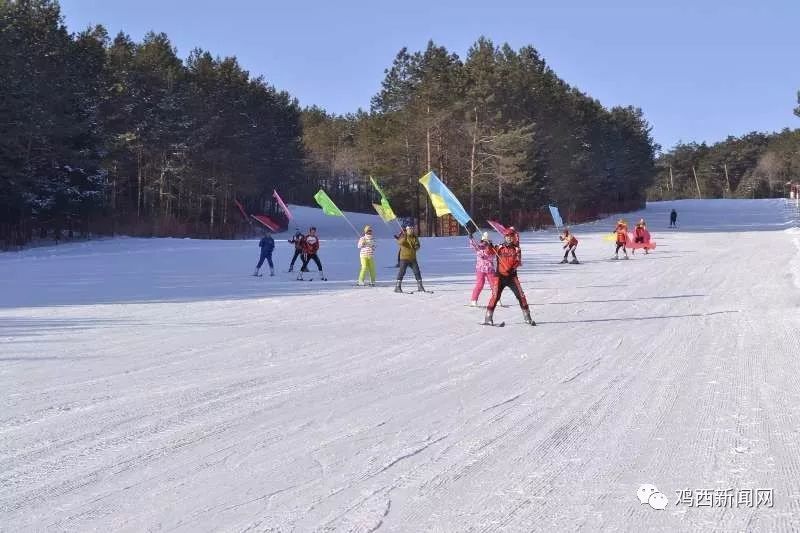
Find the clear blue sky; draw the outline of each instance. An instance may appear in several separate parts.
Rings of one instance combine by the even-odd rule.
[[[315,104],[338,114],[368,107],[396,53],[405,45],[412,51],[424,49],[429,38],[463,58],[470,45],[481,35],[516,48],[532,44],[563,79],[601,101],[604,106],[631,105],[641,107],[652,126],[654,137],[666,150],[678,141],[713,142],[754,130],[769,131],[800,127],[800,119],[793,115],[800,83],[800,0],[604,0],[498,1],[406,0],[399,2],[332,0],[232,0],[211,2],[203,0],[61,0],[62,11],[69,29],[77,32],[90,24],[101,23],[114,35],[122,29],[138,42],[148,30],[165,31],[183,58],[196,46],[221,56],[235,55],[246,69],[298,98],[302,106]]]

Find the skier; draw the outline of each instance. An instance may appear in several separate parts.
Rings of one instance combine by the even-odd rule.
[[[272,254],[275,246],[274,240],[269,231],[265,231],[265,235],[259,242],[259,246],[261,250],[260,254],[260,258],[253,275],[259,277],[261,276],[260,269],[266,258],[270,269],[270,276],[274,276],[274,267],[272,258]]]
[[[568,256],[571,251],[573,259],[572,258],[571,264],[579,264],[575,252],[577,246],[579,241],[570,231],[568,227],[565,227],[562,235],[558,236],[560,240],[565,243],[563,247],[566,250],[561,264],[565,264],[568,263]]]
[[[497,273],[493,293],[488,305],[483,325],[493,325],[493,313],[504,288],[508,287],[519,301],[525,322],[531,325],[536,325],[531,316],[529,307],[517,274],[517,269],[521,264],[521,252],[517,243],[519,238],[515,231],[509,228],[504,237],[504,243],[494,247],[497,258]]]
[[[676,223],[677,219],[677,213],[675,209],[672,209],[670,215],[670,222],[669,227],[677,227]]]
[[[624,220],[620,219],[617,223],[615,230],[616,236],[616,245],[615,256],[611,259],[619,259],[618,253],[621,248],[624,254],[624,259],[629,259],[626,248],[627,236],[627,225]]]
[[[361,267],[358,279],[358,285],[363,286],[365,276],[369,271],[370,281],[369,285],[374,287],[376,279],[376,270],[374,260],[374,251],[376,246],[371,226],[364,226],[363,235],[359,240],[357,245],[360,250],[360,259]]]
[[[415,235],[413,226],[407,225],[404,233],[397,238],[397,242],[400,248],[400,265],[397,276],[396,284],[394,292],[403,292],[401,284],[408,267],[411,267],[417,282],[418,292],[426,292],[423,285],[421,274],[417,260],[417,252],[421,246],[418,237]]]
[[[477,301],[486,281],[488,282],[490,290],[494,291],[495,281],[496,273],[495,275],[494,259],[496,255],[494,247],[489,238],[489,233],[483,232],[480,242],[476,243],[470,234],[469,245],[476,253],[476,280],[471,297],[470,306],[477,306]]]
[[[641,217],[634,230],[634,243],[640,243],[644,244],[646,241],[646,237],[647,233],[646,224],[643,218]],[[649,254],[649,250],[645,247],[645,254]],[[635,248],[632,248],[632,255],[635,255]]]
[[[303,243],[303,262],[301,270],[298,275],[297,280],[303,280],[303,272],[308,272],[307,265],[313,260],[317,266],[322,281],[328,281],[324,274],[322,265],[318,255],[318,251],[320,246],[320,242],[315,227],[310,227],[308,235],[305,236]]]
[[[305,237],[299,228],[295,228],[295,233],[292,239],[288,240],[289,243],[294,244],[295,248],[294,254],[292,259],[290,265],[288,272],[292,272],[295,263],[298,257],[301,257],[301,263],[304,261],[303,254],[304,245],[303,244]]]

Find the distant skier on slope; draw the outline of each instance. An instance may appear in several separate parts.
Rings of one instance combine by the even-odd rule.
[[[368,225],[364,227],[363,234],[358,241],[357,245],[359,249],[360,261],[361,266],[358,281],[358,285],[363,286],[365,276],[369,271],[370,281],[369,285],[374,287],[376,279],[376,269],[374,261],[374,252],[376,245],[371,227]]]
[[[471,297],[470,306],[477,306],[477,301],[483,288],[485,283],[488,282],[490,290],[494,291],[496,274],[494,264],[496,255],[496,251],[489,238],[489,233],[483,232],[480,242],[476,243],[470,234],[469,245],[476,253],[476,280]]]
[[[566,250],[563,259],[560,263],[564,264],[568,263],[568,256],[571,252],[573,258],[571,262],[573,264],[578,264],[579,262],[576,257],[575,250],[579,242],[577,238],[571,233],[569,228],[565,227],[562,234],[558,237],[564,244],[562,248]]]
[[[290,240],[286,241],[294,245],[295,249],[294,254],[292,258],[288,272],[292,272],[295,263],[298,257],[301,257],[301,265],[304,259],[302,257],[304,246],[304,241],[305,237],[298,227],[297,229],[296,227],[294,236]]]
[[[628,259],[626,247],[627,237],[627,223],[621,218],[617,223],[615,230],[616,238],[616,245],[615,256],[611,259],[619,259],[618,253],[621,248],[624,254],[624,258]]]
[[[414,231],[414,227],[410,225],[405,227],[405,232],[397,238],[397,242],[400,249],[400,265],[397,276],[396,284],[394,292],[403,292],[401,283],[408,267],[411,267],[417,282],[418,292],[426,292],[423,285],[421,274],[417,260],[417,252],[420,248],[420,242]]]
[[[677,227],[676,223],[677,221],[677,213],[675,209],[672,209],[670,215],[670,222],[669,227]]]
[[[260,253],[260,257],[253,275],[259,277],[261,276],[260,269],[266,258],[270,269],[270,276],[274,276],[274,266],[272,258],[272,254],[275,247],[275,243],[273,238],[269,231],[265,231],[264,237],[259,241]]]
[[[493,313],[504,288],[508,287],[519,301],[525,322],[531,325],[536,325],[531,316],[528,304],[517,275],[517,269],[521,264],[521,252],[519,246],[514,242],[520,242],[516,231],[509,228],[504,236],[504,243],[494,247],[497,258],[497,276],[495,280],[495,287],[488,305],[484,321],[484,325],[493,325]]]
[[[297,278],[299,280],[303,280],[303,272],[308,272],[308,264],[313,260],[317,267],[320,274],[320,279],[324,281],[328,281],[324,274],[322,264],[318,256],[318,251],[320,246],[320,242],[315,227],[310,227],[308,235],[305,236],[303,243],[303,262],[301,270]]]

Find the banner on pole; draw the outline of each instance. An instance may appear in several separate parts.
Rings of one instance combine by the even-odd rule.
[[[507,232],[507,228],[503,226],[503,225],[496,221],[491,220],[487,220],[488,224],[498,233],[501,235],[505,235]]]
[[[419,179],[419,183],[423,185],[428,193],[435,210],[437,218],[450,213],[464,227],[472,219],[455,196],[435,174],[432,170]]]
[[[397,218],[396,217],[392,210],[383,205],[373,203],[372,205],[377,213],[384,222],[389,222]]]
[[[378,213],[385,222],[388,222],[397,218],[392,209],[389,202],[387,197],[374,178],[370,177],[370,181],[380,196],[381,197],[380,206],[381,206],[380,211],[377,206],[375,208]],[[372,204],[374,206],[377,204]]]
[[[278,194],[276,190],[273,190],[273,197],[283,211],[288,220],[291,221],[293,217],[290,211],[282,199]]]
[[[549,209],[555,225],[557,228],[561,228],[563,225],[563,221],[560,215],[559,211],[557,207],[552,205],[548,205]]]
[[[316,201],[326,215],[344,217],[344,215],[341,211],[330,198],[322,188],[314,196],[315,201]]]

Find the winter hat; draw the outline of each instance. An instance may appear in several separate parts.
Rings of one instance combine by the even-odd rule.
[[[366,225],[363,230],[364,233],[367,233],[372,231],[372,230],[371,226],[367,225]]]
[[[484,232],[481,237],[481,241],[490,241],[488,232]]]

